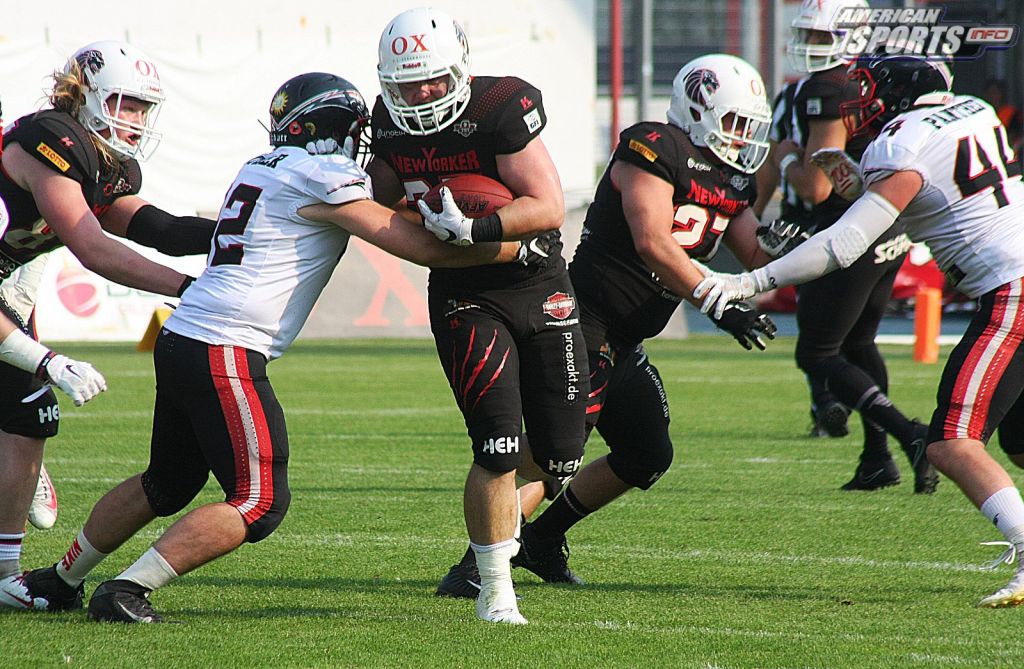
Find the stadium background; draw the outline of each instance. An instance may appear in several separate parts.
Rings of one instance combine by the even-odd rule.
[[[112,2],[84,3],[50,0],[45,12],[7,12],[0,28],[0,97],[7,122],[40,107],[49,84],[47,77],[77,46],[100,39],[126,39],[146,51],[159,65],[167,96],[157,127],[165,137],[154,157],[144,165],[143,197],[175,213],[215,215],[225,188],[245,160],[266,150],[266,135],[261,126],[271,94],[282,81],[302,71],[326,70],[353,80],[371,105],[378,88],[375,72],[377,38],[389,18],[416,2],[355,3],[350,1],[310,0],[284,5],[265,0],[206,2],[194,0],[148,6],[133,15]],[[609,151],[614,117],[620,129],[640,118],[663,119],[674,73],[690,58],[719,50],[743,56],[761,70],[772,94],[787,79],[795,76],[783,54],[790,21],[799,4],[794,0],[671,0],[512,0],[499,4],[439,0],[431,4],[451,13],[468,30],[474,73],[517,74],[542,89],[550,122],[542,136],[556,162],[566,194],[567,215],[565,230],[567,258],[575,246],[586,207]],[[355,239],[300,336],[309,337],[429,336],[425,300],[426,272]],[[66,249],[54,252],[41,288],[38,309],[39,336],[49,340],[138,340],[164,298],[116,286],[82,269]],[[1007,97],[1020,108],[1024,50],[1012,49],[955,65],[957,92],[979,94],[988,77],[1009,81]],[[909,0],[873,0],[872,7],[947,6],[945,20],[1021,25],[1024,21],[1024,3],[1002,0],[932,3]],[[614,6],[621,6],[623,85],[617,116],[612,111],[610,26]],[[203,257],[161,260],[193,273],[202,271]],[[685,336],[686,318],[678,318],[662,337]]]

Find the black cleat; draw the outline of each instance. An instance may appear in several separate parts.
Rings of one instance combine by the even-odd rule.
[[[151,591],[131,581],[114,579],[100,583],[90,600],[88,608],[88,618],[97,621],[129,623],[160,623],[165,622],[163,617],[155,611],[148,599]]]
[[[70,586],[57,574],[55,566],[36,569],[24,573],[24,584],[32,596],[46,599],[48,603],[46,611],[68,611],[79,610],[83,608],[84,588],[82,584],[77,587]]]
[[[840,438],[849,435],[848,422],[849,411],[844,405],[836,401],[829,401],[817,410],[812,409],[811,414],[813,422],[810,437],[825,437]]]
[[[897,485],[900,483],[900,474],[897,466],[890,456],[884,459],[867,461],[862,459],[858,466],[852,479],[840,488],[845,491],[870,491]]]
[[[928,443],[928,426],[915,421],[914,437],[910,444],[902,448],[910,461],[914,471],[914,494],[932,494],[936,491],[939,481],[938,473],[930,463],[926,454]]]
[[[452,566],[447,574],[438,585],[435,596],[442,597],[477,599],[481,588],[479,574],[476,563],[475,555],[470,547],[459,563]]]
[[[554,540],[545,540],[537,537],[531,524],[526,524],[522,527],[520,541],[520,551],[511,560],[512,566],[525,568],[541,578],[546,582],[584,585],[583,581],[571,571],[568,565],[569,549],[564,535]]]

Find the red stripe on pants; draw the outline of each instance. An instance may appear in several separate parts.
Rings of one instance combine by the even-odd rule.
[[[252,524],[268,511],[273,499],[272,448],[269,431],[259,398],[249,372],[245,349],[228,346],[211,346],[209,359],[213,380],[225,419],[234,456],[235,470],[235,491],[228,503],[238,508],[247,524]],[[229,369],[229,360],[234,369]]]

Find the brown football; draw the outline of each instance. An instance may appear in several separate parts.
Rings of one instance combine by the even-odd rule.
[[[509,189],[498,181],[480,174],[463,174],[446,179],[443,183],[433,187],[422,198],[433,211],[438,212],[442,209],[439,193],[441,186],[446,186],[451,190],[454,200],[464,214],[469,218],[478,218],[492,214],[502,207],[512,202],[513,196]]]

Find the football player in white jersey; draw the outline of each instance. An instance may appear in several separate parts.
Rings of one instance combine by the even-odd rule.
[[[179,518],[130,568],[96,588],[87,609],[90,619],[134,623],[162,622],[148,600],[149,592],[247,542],[257,542],[272,533],[284,517],[290,498],[287,480],[288,443],[283,412],[266,375],[266,363],[280,356],[293,341],[353,235],[418,264],[451,267],[518,260],[520,242],[475,245],[464,249],[440,242],[433,234],[373,201],[369,179],[357,161],[368,111],[359,92],[348,81],[327,73],[306,73],[281,85],[271,103],[270,143],[276,148],[247,162],[227,192],[212,240],[207,269],[186,291],[180,304],[162,329],[154,353],[157,384],[149,469],[124,481],[98,501],[83,529],[59,564],[27,573],[24,582],[33,597],[51,602],[47,609],[80,608],[84,575],[155,517],[177,514],[195,498],[212,471],[226,494],[223,502],[204,505]],[[338,153],[310,155],[305,146],[317,143],[339,146]]]
[[[960,292],[980,300],[979,309],[946,363],[937,393],[937,407],[930,422],[927,456],[933,465],[959,485],[965,494],[1005,536],[1007,551],[998,562],[1017,563],[1017,571],[1007,586],[980,600],[979,606],[1002,607],[1024,604],[1024,566],[1016,555],[1024,549],[1024,501],[1006,470],[984,450],[987,442],[998,427],[1001,446],[1015,464],[1024,467],[1024,350],[1024,184],[1005,130],[992,107],[975,97],[951,95],[952,76],[945,64],[920,57],[859,58],[849,72],[860,84],[860,100],[848,104],[850,134],[869,132],[877,134],[861,159],[863,193],[834,226],[812,237],[789,254],[753,272],[736,275],[718,274],[706,278],[694,292],[705,311],[722,309],[730,299],[747,299],[764,290],[805,282],[853,263],[899,217],[911,239],[927,244],[941,269]]]

